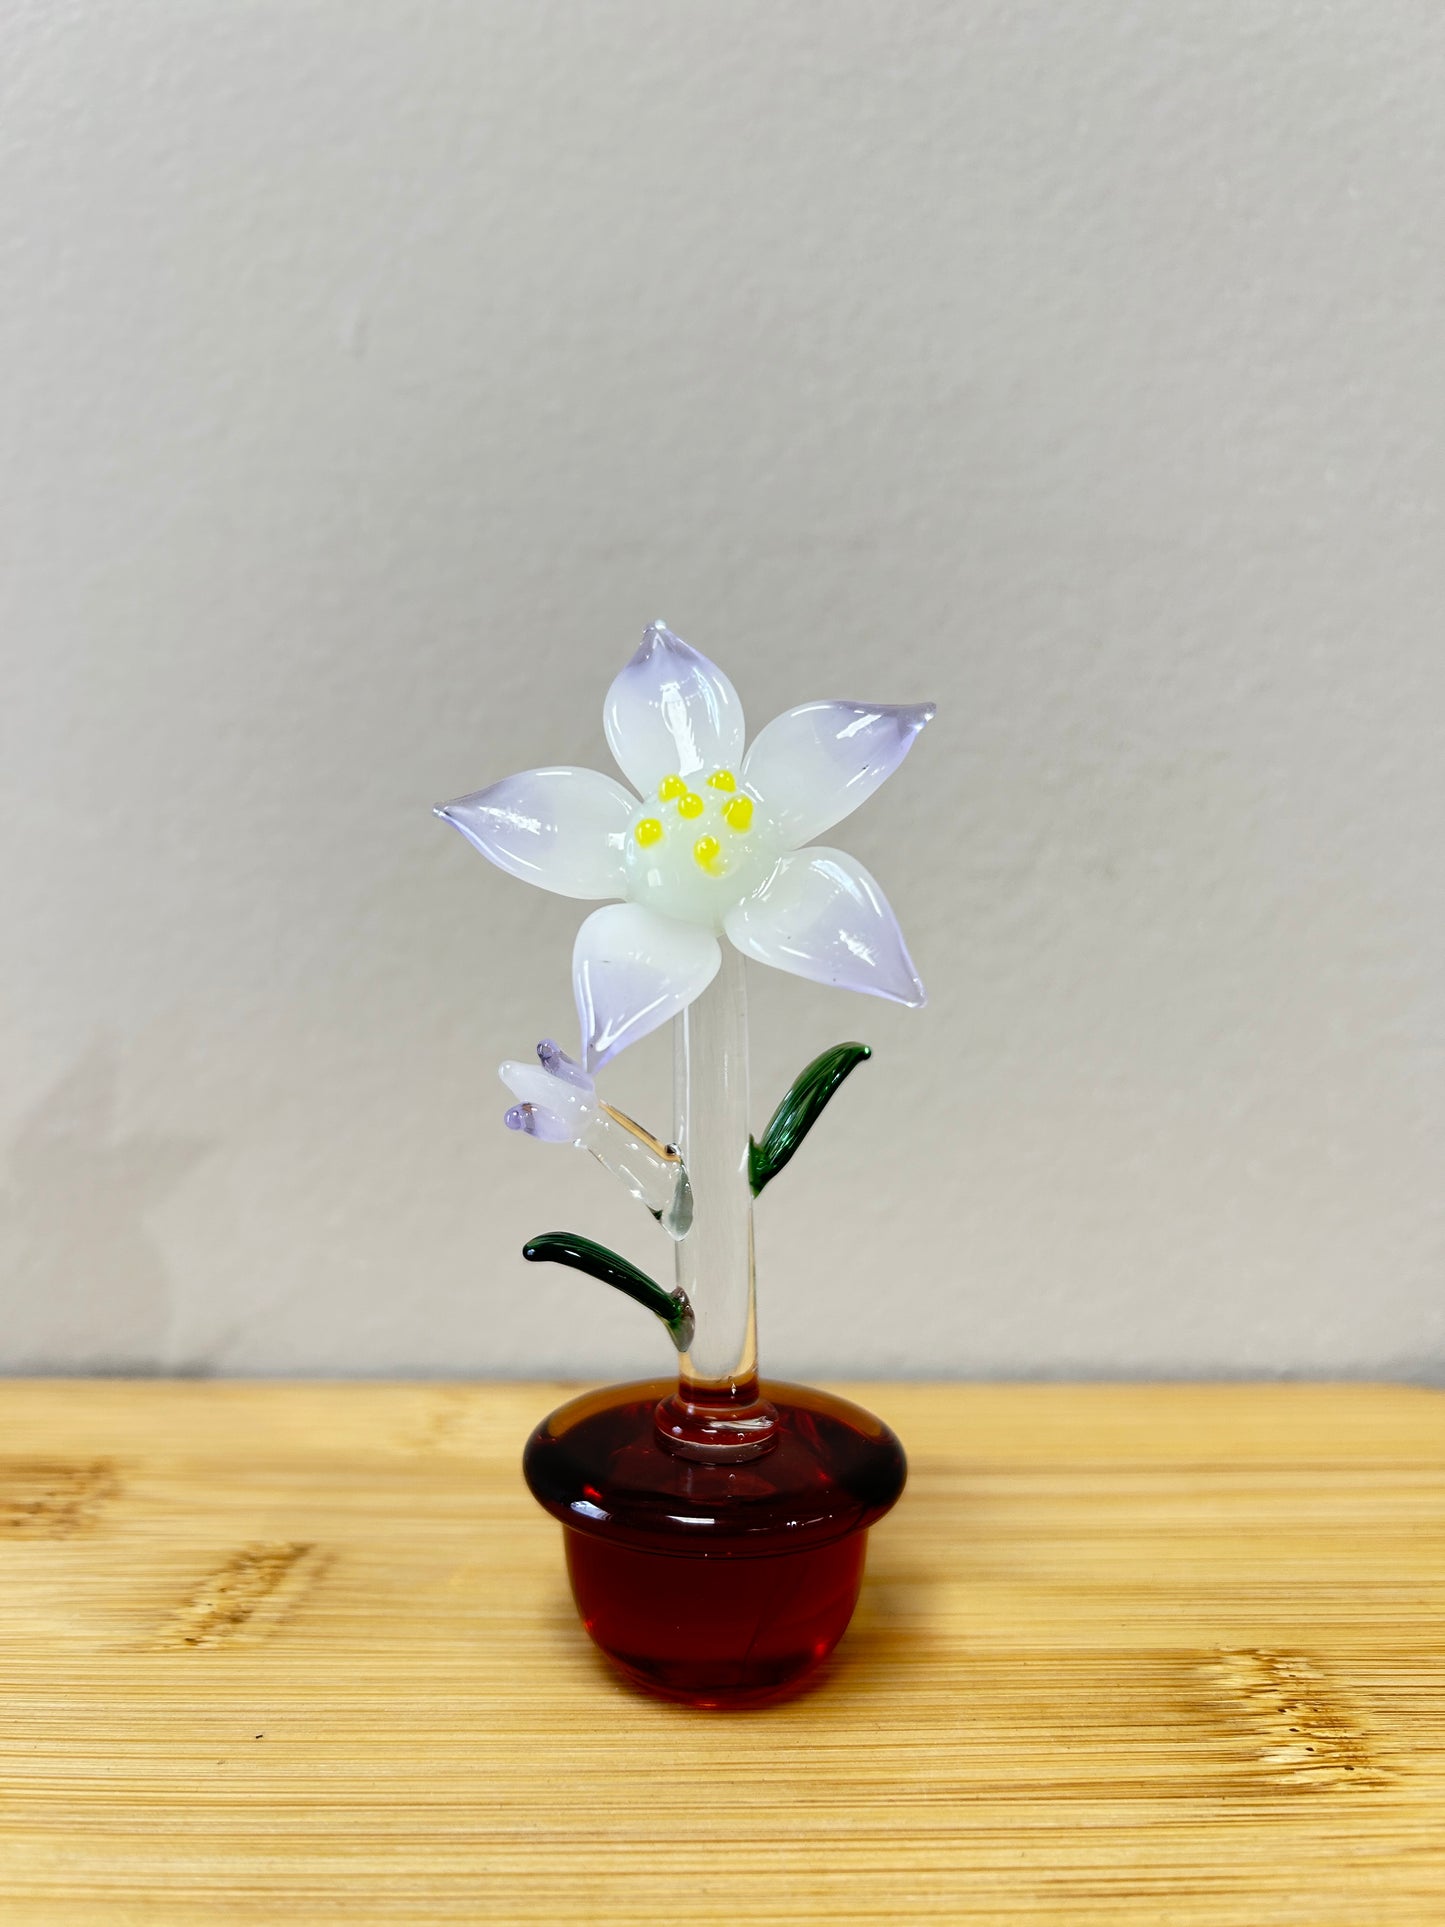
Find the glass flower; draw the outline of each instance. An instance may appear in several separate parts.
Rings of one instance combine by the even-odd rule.
[[[692,1224],[692,1195],[686,1169],[675,1147],[664,1143],[640,1124],[599,1097],[594,1079],[550,1038],[537,1044],[536,1061],[506,1060],[498,1067],[501,1080],[518,1102],[504,1112],[506,1126],[543,1142],[571,1144],[588,1152],[619,1179],[675,1239],[684,1236]]]
[[[499,1067],[500,1080],[519,1101],[505,1112],[504,1121],[508,1128],[551,1143],[576,1143],[585,1137],[597,1112],[596,1083],[580,1065],[550,1039],[544,1039],[537,1045],[537,1064],[522,1060],[505,1060]]]
[[[821,700],[786,711],[763,729],[747,750],[742,705],[725,673],[658,622],[610,687],[603,708],[607,741],[632,790],[600,771],[568,766],[528,770],[442,806],[437,811],[502,870],[565,896],[612,900],[583,920],[573,951],[573,982],[587,1074],[682,1011],[705,990],[720,968],[723,936],[745,956],[806,978],[919,1007],[926,997],[890,905],[870,873],[845,851],[812,842],[849,814],[894,773],[935,708]]]

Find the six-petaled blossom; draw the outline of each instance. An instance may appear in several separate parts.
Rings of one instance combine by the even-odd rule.
[[[648,629],[636,653],[612,683],[603,708],[608,746],[637,795],[607,775],[577,766],[529,770],[445,805],[438,810],[499,868],[565,896],[616,900],[588,915],[575,939],[573,977],[586,1070],[590,1072],[682,1010],[706,988],[721,965],[720,935],[747,956],[797,975],[918,1007],[926,997],[889,903],[868,871],[845,851],[811,844],[865,800],[896,769],[935,710],[932,704],[900,706],[841,701],[806,703],[775,718],[745,751],[744,713],[732,684],[719,668],[659,623]]]

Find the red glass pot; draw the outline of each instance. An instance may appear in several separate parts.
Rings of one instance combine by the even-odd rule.
[[[863,1575],[867,1530],[893,1506],[905,1485],[906,1463],[899,1441],[884,1423],[854,1404],[812,1388],[753,1381],[711,1394],[659,1379],[603,1388],[573,1400],[550,1415],[529,1438],[523,1461],[528,1486],[541,1504],[562,1523],[569,1576],[582,1624],[611,1663],[631,1682],[651,1692],[702,1707],[744,1707],[782,1698],[802,1687],[840,1640],[853,1614]]]

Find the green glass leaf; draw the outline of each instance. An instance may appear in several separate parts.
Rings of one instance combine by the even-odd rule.
[[[857,1066],[872,1055],[869,1045],[850,1041],[833,1047],[816,1057],[796,1079],[776,1109],[760,1141],[750,1139],[750,1183],[755,1197],[786,1166],[840,1086]]]
[[[593,1276],[651,1311],[667,1328],[679,1352],[685,1352],[691,1344],[695,1322],[689,1299],[680,1289],[670,1293],[630,1261],[606,1247],[573,1232],[551,1232],[532,1239],[523,1247],[523,1257],[532,1262],[555,1262]]]

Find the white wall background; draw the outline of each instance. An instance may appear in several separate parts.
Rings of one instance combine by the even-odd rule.
[[[1445,454],[1445,17],[1434,0],[1175,0],[1175,4],[535,4],[11,0],[0,20],[0,647],[3,651],[0,1364],[14,1368],[618,1374],[666,1365],[666,1343],[643,1313],[573,1275],[521,1265],[526,1235],[570,1223],[661,1266],[664,1240],[589,1161],[505,1135],[494,1063],[571,1022],[566,966],[580,907],[504,879],[427,814],[431,803],[535,762],[602,760],[601,692],[655,614],[728,665],[755,722],[818,694],[939,699],[940,721],[843,838],[886,883],[934,999],[921,1015],[754,973],[758,1116],[812,1050],[857,1034],[878,1051],[759,1210],[763,1347],[774,1370],[935,1374],[1445,1373]],[[662,1038],[624,1059],[614,1094],[656,1115],[667,1078]]]

